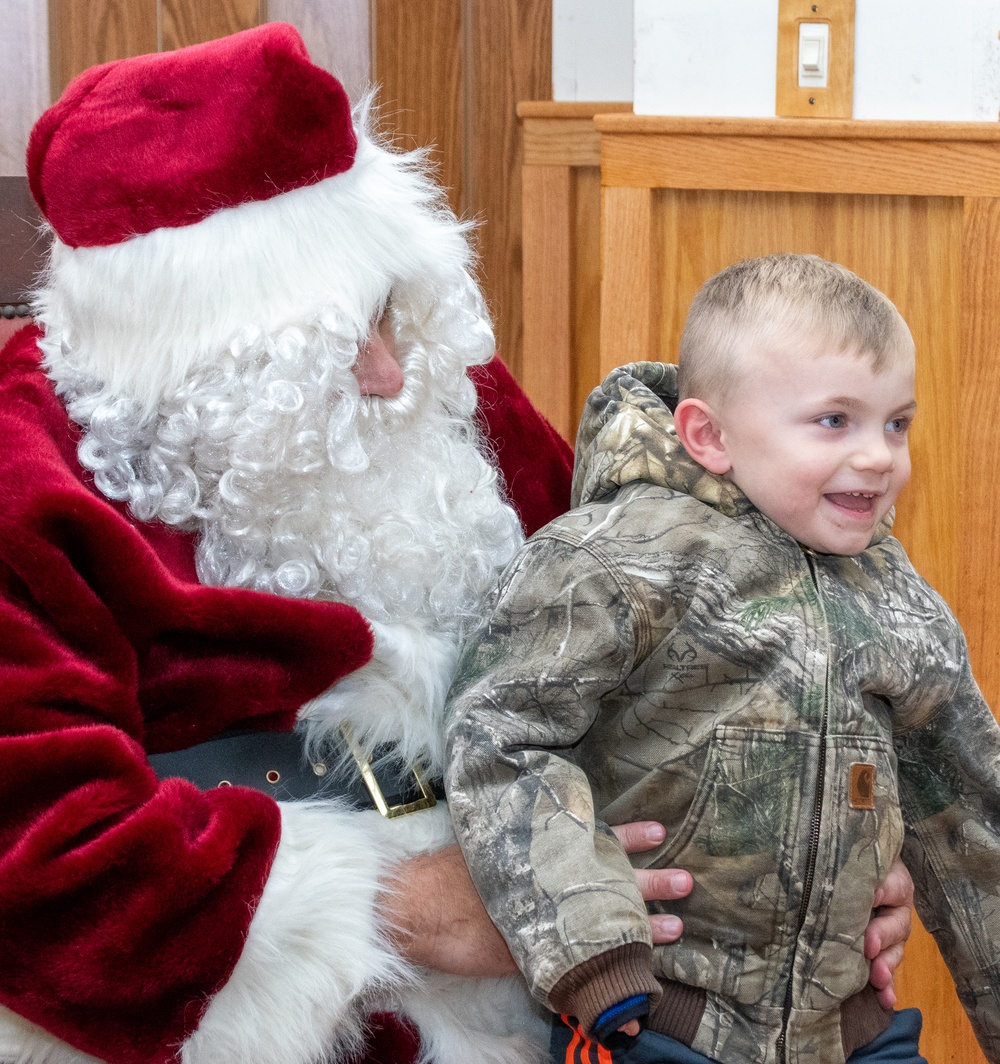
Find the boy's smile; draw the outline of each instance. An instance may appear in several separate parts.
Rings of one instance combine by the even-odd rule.
[[[851,555],[864,550],[911,475],[907,433],[915,411],[913,358],[899,355],[877,373],[867,353],[811,351],[808,344],[772,345],[751,358],[731,396],[714,407],[719,439],[729,469],[723,470],[759,509],[802,544],[824,553]]]

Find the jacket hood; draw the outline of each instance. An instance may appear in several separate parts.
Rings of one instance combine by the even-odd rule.
[[[571,503],[574,507],[606,498],[628,484],[641,480],[686,494],[735,519],[756,510],[752,503],[732,481],[707,471],[689,456],[677,436],[673,413],[678,401],[677,365],[654,362],[636,362],[614,369],[589,397],[581,419],[577,439]],[[891,510],[874,534],[872,542],[878,542],[889,534],[895,512]]]

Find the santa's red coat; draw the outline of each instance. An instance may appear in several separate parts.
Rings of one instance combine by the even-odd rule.
[[[197,1026],[206,1003],[233,971],[280,839],[279,806],[263,793],[235,787],[202,792],[181,781],[158,782],[145,756],[198,743],[228,728],[289,729],[299,707],[369,659],[372,633],[352,607],[200,585],[194,572],[193,537],[158,524],[142,524],[98,493],[76,460],[77,432],[39,366],[34,327],[18,332],[0,354],[0,910],[0,1003],[69,1044],[115,1064],[160,1064]],[[569,505],[570,449],[538,415],[498,360],[476,372],[481,416],[510,495],[529,533]],[[414,1035],[385,1017],[371,1044],[373,1062],[403,1064],[415,1056]]]

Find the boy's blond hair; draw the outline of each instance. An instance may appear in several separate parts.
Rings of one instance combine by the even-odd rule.
[[[876,374],[901,356],[913,358],[914,345],[908,327],[894,304],[880,291],[844,267],[813,255],[783,253],[745,260],[718,273],[704,284],[692,302],[680,343],[679,362],[680,399],[694,397],[716,402],[727,399],[749,354],[771,345],[805,341],[804,352],[823,350],[868,357]]]

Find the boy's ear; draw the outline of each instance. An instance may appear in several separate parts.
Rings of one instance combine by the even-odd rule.
[[[683,400],[677,405],[674,416],[677,433],[686,451],[696,462],[712,473],[722,475],[728,472],[731,466],[716,415],[708,404],[701,400],[691,398]]]

